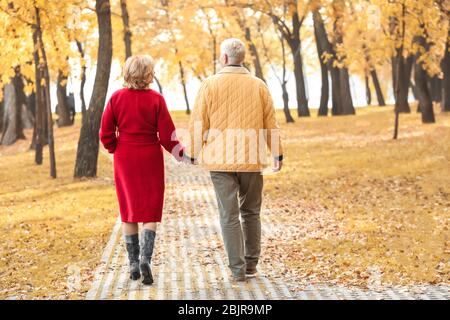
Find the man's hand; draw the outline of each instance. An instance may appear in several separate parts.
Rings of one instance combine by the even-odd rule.
[[[273,172],[277,172],[281,171],[283,162],[282,160],[274,159],[274,165],[272,170]]]

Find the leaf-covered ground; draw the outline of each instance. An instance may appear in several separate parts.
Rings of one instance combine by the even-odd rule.
[[[437,124],[422,125],[418,114],[400,115],[400,140],[392,141],[393,123],[393,113],[390,107],[358,110],[358,116],[321,119],[314,118],[297,120],[294,125],[283,125],[286,165],[280,174],[267,179],[265,191],[268,212],[266,216],[279,231],[277,236],[270,240],[264,256],[266,260],[275,259],[284,262],[287,274],[304,283],[337,283],[362,286],[387,285],[403,285],[423,283],[449,283],[450,277],[449,261],[450,255],[449,237],[450,199],[450,115],[437,112]]]
[[[450,116],[437,112],[437,124],[421,125],[419,114],[401,115],[399,140],[392,141],[393,112],[391,107],[358,109],[358,116],[298,119],[295,124],[282,124],[286,162],[282,173],[265,178],[265,221],[273,230],[269,239],[264,239],[263,261],[268,264],[275,262],[286,266],[281,272],[293,282],[356,285],[363,287],[384,284],[449,283],[450,153]],[[74,180],[72,176],[79,128],[78,124],[70,128],[55,128],[58,179],[50,180],[46,148],[44,166],[34,166],[34,154],[28,151],[29,141],[22,141],[11,147],[0,147],[0,298],[83,298],[117,215],[117,207],[110,160],[100,154],[98,178],[91,180]],[[180,128],[185,128],[188,117],[181,112],[174,112],[174,118]]]
[[[117,208],[112,178],[111,162],[100,154],[98,178],[93,180],[73,180],[73,175],[75,154],[79,130],[79,124],[71,128],[55,128],[58,177],[55,181],[49,177],[48,148],[44,149],[44,165],[38,167],[34,163],[34,153],[28,150],[32,131],[27,129],[26,135],[28,140],[19,142],[10,147],[0,147],[0,299],[14,299],[52,298],[57,299],[83,298],[93,276],[93,269],[100,260],[101,253],[117,217]]]

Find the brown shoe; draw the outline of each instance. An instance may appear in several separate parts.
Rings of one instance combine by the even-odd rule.
[[[257,269],[256,266],[254,267],[247,267],[246,270],[246,275],[255,275],[257,273]]]

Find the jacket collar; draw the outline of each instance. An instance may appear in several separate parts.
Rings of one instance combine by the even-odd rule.
[[[220,74],[226,73],[243,74],[249,74],[250,72],[245,67],[241,66],[227,66],[218,72]]]

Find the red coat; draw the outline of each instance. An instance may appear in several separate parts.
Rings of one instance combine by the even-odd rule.
[[[169,113],[163,96],[152,90],[134,90],[125,88],[115,92],[111,97],[102,116],[101,127],[99,135],[103,145],[109,152],[114,154],[114,176],[121,217],[123,222],[160,222],[163,208],[165,183],[164,172],[164,161],[162,147],[173,154],[179,161],[182,156],[183,149],[175,134],[175,127]]]

